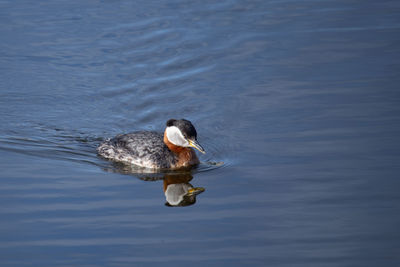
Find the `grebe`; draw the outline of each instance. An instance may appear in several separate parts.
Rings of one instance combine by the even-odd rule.
[[[188,167],[199,164],[198,158],[192,147],[203,153],[206,153],[197,140],[197,133],[194,127],[190,121],[183,119],[178,120],[174,119],[169,119],[166,124],[166,128],[164,134],[151,131],[141,131],[118,135],[115,137],[100,144],[97,150],[99,155],[107,159],[125,163],[133,164],[142,167],[154,169],[176,169],[184,167]]]

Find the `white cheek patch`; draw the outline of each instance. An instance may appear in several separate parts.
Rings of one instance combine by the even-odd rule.
[[[188,140],[187,142],[180,130],[175,126],[171,126],[166,128],[166,134],[169,141],[175,145],[183,147],[188,147],[189,145]]]

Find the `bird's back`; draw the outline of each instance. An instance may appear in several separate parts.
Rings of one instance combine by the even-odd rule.
[[[175,154],[170,151],[163,141],[163,134],[157,132],[147,131],[140,131],[126,134],[122,134],[104,142],[98,147],[98,152],[102,157],[113,160],[129,163],[148,168],[165,169],[170,168],[175,165],[178,159]]]

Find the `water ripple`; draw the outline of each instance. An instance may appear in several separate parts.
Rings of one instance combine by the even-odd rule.
[[[83,162],[95,165],[98,165],[94,147],[103,139],[92,136],[87,136],[77,133],[69,133],[56,129],[46,128],[41,126],[35,128],[40,129],[41,134],[35,135],[31,133],[30,137],[10,135],[6,135],[0,136],[0,150],[14,152],[32,156],[78,162]]]

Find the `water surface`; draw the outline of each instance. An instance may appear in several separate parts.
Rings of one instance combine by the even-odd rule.
[[[399,77],[400,5],[397,1],[193,1],[54,1],[0,1],[0,144],[0,265],[7,266],[187,266],[395,266],[399,263],[400,231],[399,159],[400,113]],[[163,130],[166,121],[171,118],[186,118],[193,122],[207,154],[199,156],[203,164],[191,173],[190,185],[206,189],[196,199],[195,203],[186,207],[167,207],[163,178],[142,179],[97,156],[95,148],[105,138],[135,130]],[[212,166],[206,162],[224,162],[223,166]]]

